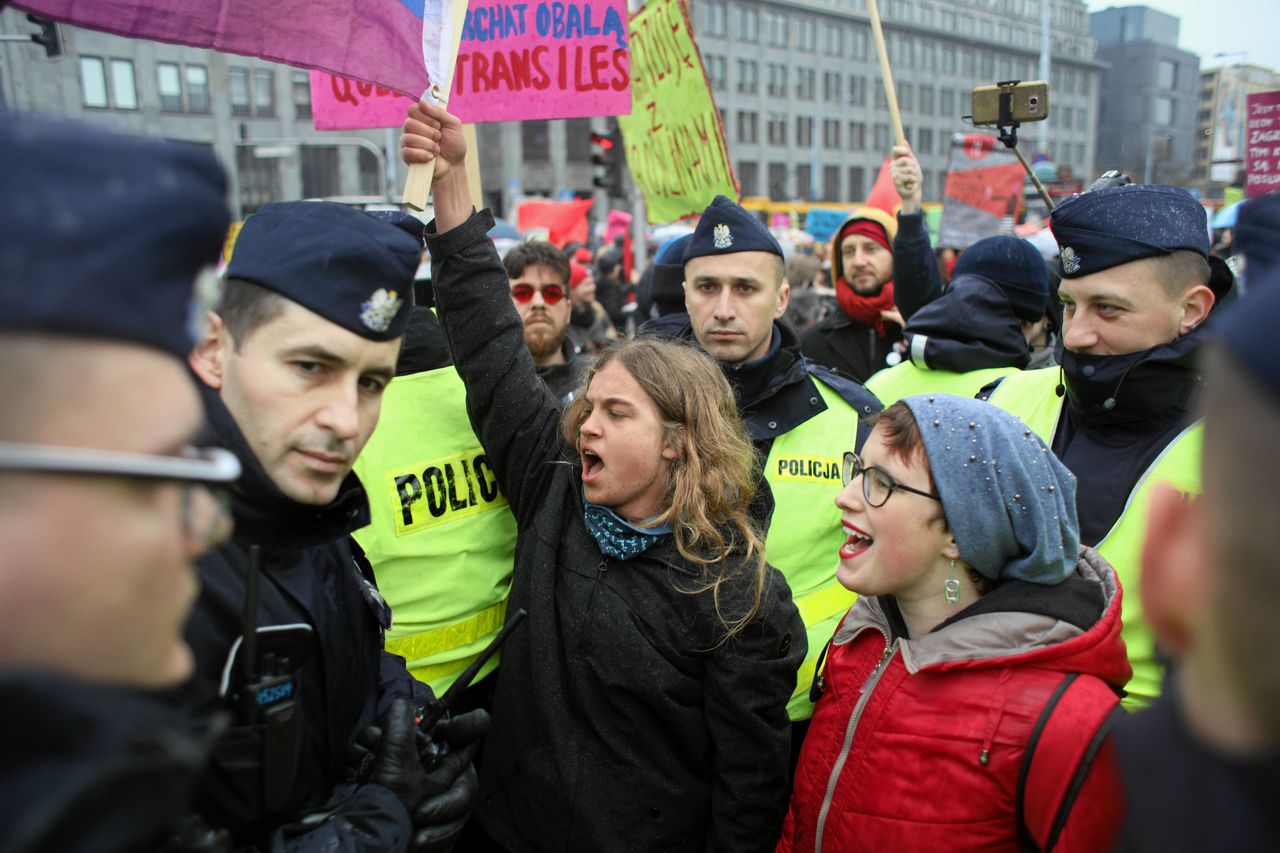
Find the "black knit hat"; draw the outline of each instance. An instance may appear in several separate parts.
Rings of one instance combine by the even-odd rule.
[[[1017,317],[1028,322],[1037,322],[1045,316],[1048,294],[1048,270],[1040,253],[1028,240],[1007,236],[996,236],[981,240],[964,251],[957,260],[952,273],[954,279],[964,275],[975,275],[991,281],[1006,294]]]

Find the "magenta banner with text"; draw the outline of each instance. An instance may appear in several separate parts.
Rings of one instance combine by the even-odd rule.
[[[628,22],[624,0],[570,0],[566,2],[474,2],[467,12],[447,108],[467,123],[535,119],[550,119],[629,114],[631,107]],[[313,71],[311,78],[313,116],[317,129],[330,130],[400,126],[411,100],[391,90]]]

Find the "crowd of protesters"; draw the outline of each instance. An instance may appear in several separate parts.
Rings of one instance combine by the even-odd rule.
[[[7,757],[0,771],[0,850],[508,851],[1269,850],[1280,841],[1280,657],[1270,651],[1280,565],[1266,539],[1276,508],[1273,442],[1280,433],[1280,352],[1270,341],[1280,313],[1280,194],[1247,202],[1231,235],[1210,235],[1203,207],[1183,190],[1108,176],[1051,211],[1055,255],[1011,234],[935,249],[924,223],[921,168],[906,144],[890,152],[898,208],[856,207],[825,245],[798,252],[732,199],[718,197],[634,277],[620,247],[520,242],[499,256],[488,211],[474,209],[462,125],[441,107],[413,105],[401,139],[406,163],[433,165],[432,221],[321,202],[271,203],[246,220],[220,274],[214,272],[227,224],[224,173],[206,152],[22,115],[0,124],[0,190],[24,204],[0,207],[0,706]]]

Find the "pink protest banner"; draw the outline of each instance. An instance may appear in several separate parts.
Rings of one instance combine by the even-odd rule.
[[[628,25],[625,0],[556,0],[552,2],[478,2],[468,9],[451,90],[450,109],[464,122],[570,118],[627,114],[631,110]]]
[[[1245,157],[1246,168],[1245,197],[1250,198],[1275,190],[1280,190],[1280,90],[1247,95],[1247,127]]]
[[[310,75],[312,111],[315,127],[319,130],[338,130],[399,127],[405,122],[407,110],[414,100],[390,89],[352,80],[313,70]]]
[[[130,37],[202,47],[318,69],[386,86],[416,98],[434,82],[429,77],[423,49],[424,27],[438,29],[441,17],[447,19],[448,3],[401,0],[203,0],[17,0],[16,7],[70,24]]]
[[[583,0],[567,3],[557,1],[531,5],[526,2],[500,2],[467,9],[448,108],[464,122],[567,118],[627,114],[631,108],[628,38],[624,0]],[[314,71],[311,76],[312,109],[317,130],[337,130],[401,126],[411,101],[384,87],[373,87]]]

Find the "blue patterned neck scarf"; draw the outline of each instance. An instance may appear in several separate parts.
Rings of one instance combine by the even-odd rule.
[[[638,556],[670,534],[671,526],[665,525],[643,528],[631,524],[609,508],[593,504],[584,499],[584,516],[587,528],[603,554],[618,560],[625,560]]]

